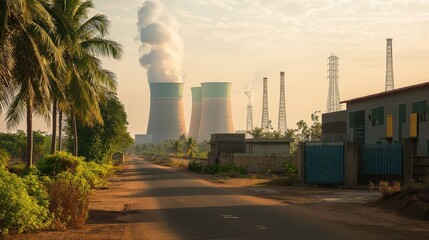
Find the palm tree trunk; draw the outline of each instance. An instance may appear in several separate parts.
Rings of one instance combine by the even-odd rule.
[[[78,138],[76,122],[76,118],[75,114],[72,114],[72,123],[73,139],[74,142],[73,147],[73,154],[74,156],[78,156]]]
[[[58,151],[61,151],[62,149],[62,120],[63,114],[61,109],[59,112],[59,114],[58,135]]]
[[[51,154],[54,154],[56,150],[56,140],[57,122],[57,101],[58,100],[54,99],[53,107],[52,120],[52,133],[51,150]]]
[[[32,104],[30,96],[27,100],[27,164],[27,168],[31,167],[33,164],[33,138],[32,119]]]

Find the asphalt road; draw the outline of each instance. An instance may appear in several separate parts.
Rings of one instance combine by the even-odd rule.
[[[246,194],[246,190],[242,188],[219,188],[214,184],[204,180],[198,179],[196,175],[183,172],[159,166],[140,160],[132,160],[133,165],[125,174],[135,182],[132,186],[135,190],[134,201],[126,206],[127,213],[121,220],[129,223],[126,228],[123,239],[236,239],[364,239],[372,239],[371,234],[353,229],[347,229],[341,224],[328,223],[314,219],[293,209],[287,205],[272,200]]]

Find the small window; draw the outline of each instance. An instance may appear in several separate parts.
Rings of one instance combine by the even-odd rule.
[[[412,103],[412,113],[417,113],[418,115],[418,121],[421,122],[425,122],[429,121],[429,113],[428,115],[429,110],[428,108],[427,101],[418,101],[420,102],[416,102]]]
[[[384,107],[380,107],[372,109],[371,119],[372,123],[372,126],[379,126],[384,125]]]

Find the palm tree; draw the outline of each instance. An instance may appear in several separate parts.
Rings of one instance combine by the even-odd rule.
[[[62,66],[62,57],[61,50],[56,46],[54,36],[54,28],[52,19],[48,13],[46,2],[42,0],[19,0],[14,3],[2,1],[2,7],[9,7],[6,11],[2,8],[0,12],[2,14],[6,13],[6,21],[3,21],[5,16],[1,16],[0,29],[3,35],[1,41],[7,42],[12,47],[11,56],[14,62],[11,69],[11,74],[13,82],[11,86],[14,96],[10,104],[6,116],[8,129],[14,128],[19,124],[25,115],[27,119],[27,167],[31,166],[33,161],[33,130],[32,126],[33,118],[33,114],[40,116],[47,120],[49,119],[49,103],[53,87],[57,84],[57,79],[54,77],[50,63],[55,62],[57,66]]]
[[[195,139],[193,137],[189,137],[186,139],[185,146],[186,154],[191,158],[193,158],[197,152],[198,150],[197,144]]]
[[[286,129],[285,134],[285,135],[287,138],[291,138],[291,139],[295,138],[296,134],[296,132],[299,130],[295,129]]]
[[[256,127],[253,129],[248,131],[248,132],[252,137],[256,139],[258,138],[262,138],[264,135],[264,129],[257,127]]]
[[[174,140],[171,144],[172,146],[172,149],[176,155],[180,155],[182,153],[182,149],[183,145],[181,140],[179,139]]]
[[[281,132],[274,130],[271,135],[273,138],[278,139],[282,138],[283,136],[283,134]]]
[[[56,18],[61,20],[63,15],[70,24],[62,24],[59,20],[60,26],[58,26],[59,32],[63,33],[62,40],[62,44],[65,48],[64,55],[68,67],[65,82],[66,82],[65,99],[59,101],[60,111],[66,111],[70,116],[73,135],[73,151],[74,155],[78,155],[78,138],[76,125],[78,121],[84,125],[91,126],[97,123],[102,123],[102,119],[100,114],[99,103],[104,100],[105,93],[116,90],[115,75],[111,72],[102,68],[100,59],[97,57],[112,57],[115,59],[120,59],[122,55],[122,49],[119,43],[112,40],[107,39],[109,23],[106,16],[102,14],[98,14],[88,18],[88,11],[93,8],[93,4],[91,0],[63,0],[54,2],[53,9],[57,13]]]

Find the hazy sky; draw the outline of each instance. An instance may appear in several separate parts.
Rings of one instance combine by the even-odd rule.
[[[385,60],[386,38],[393,38],[394,76],[396,88],[418,83],[429,81],[429,0],[370,0],[366,1],[344,0],[167,0],[161,1],[165,6],[165,11],[177,19],[180,26],[179,33],[184,44],[183,65],[185,88],[184,95],[185,117],[188,130],[191,110],[191,88],[205,81],[228,81],[233,83],[232,103],[235,129],[246,129],[246,110],[247,98],[244,92],[245,85],[250,81],[253,86],[255,94],[254,111],[254,125],[258,126],[261,122],[262,94],[262,77],[268,77],[269,104],[269,117],[273,122],[273,126],[277,128],[279,96],[279,71],[286,71],[286,100],[288,128],[296,128],[296,122],[302,119],[309,121],[310,114],[316,110],[325,111],[326,107],[328,87],[327,72],[327,58],[332,52],[339,57],[339,84],[341,101],[364,95],[384,91],[385,77]],[[95,0],[96,10],[109,16],[112,23],[110,36],[124,45],[125,55],[121,61],[106,61],[105,66],[116,73],[118,77],[120,99],[125,105],[130,125],[129,130],[132,135],[146,132],[149,112],[149,87],[145,71],[138,62],[140,56],[137,26],[137,11],[144,1],[140,0]],[[46,130],[46,123],[37,122],[35,127]],[[5,122],[1,122],[0,131],[5,131]]]

